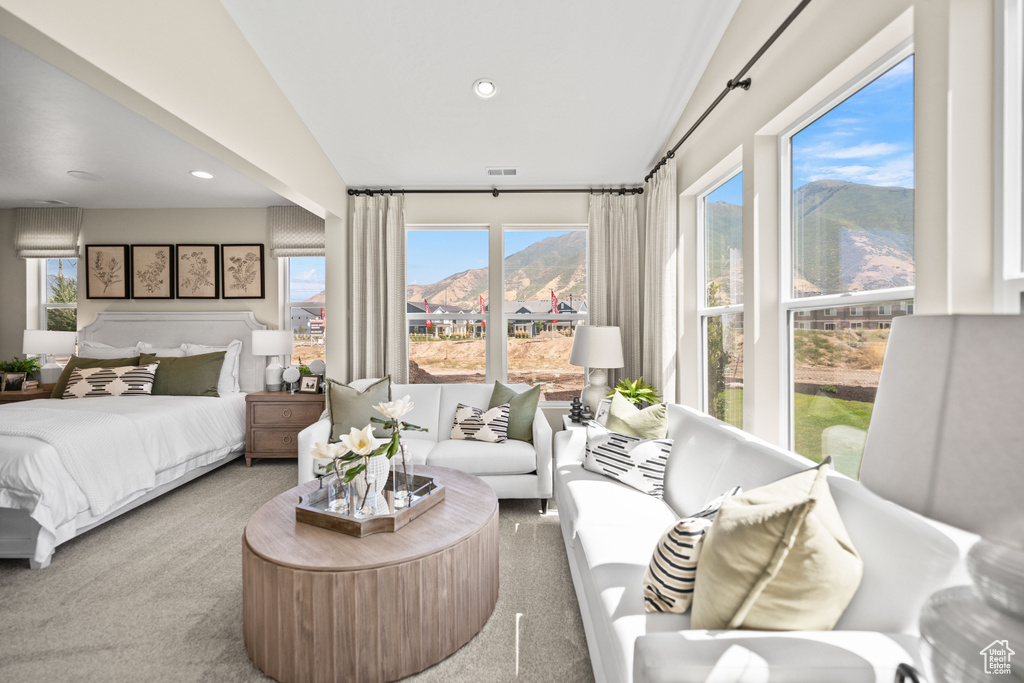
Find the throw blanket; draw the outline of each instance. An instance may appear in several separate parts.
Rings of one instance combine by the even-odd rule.
[[[35,407],[40,401],[33,401],[31,405],[8,406],[6,410],[0,411],[0,435],[33,437],[53,446],[65,468],[84,493],[94,515],[102,515],[114,505],[134,492],[155,488],[155,471],[145,455],[141,438],[134,423],[126,417],[117,414]]]

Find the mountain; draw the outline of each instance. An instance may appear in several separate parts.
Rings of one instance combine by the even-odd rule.
[[[553,288],[563,299],[572,294],[576,299],[585,298],[586,236],[585,231],[572,231],[545,239],[505,258],[505,300],[524,300],[547,299]],[[486,268],[461,271],[433,284],[407,286],[407,300],[420,302],[425,299],[437,303],[446,303],[472,310],[478,310],[480,294],[487,300],[488,272]]]

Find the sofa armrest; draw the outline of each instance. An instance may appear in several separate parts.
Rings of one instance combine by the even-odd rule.
[[[560,431],[554,441],[553,454],[555,462],[555,467],[573,463],[583,463],[585,456],[585,450],[587,438],[587,429],[573,428]]]
[[[537,462],[538,488],[539,497],[543,499],[551,498],[553,489],[552,444],[552,430],[542,409],[538,407],[535,413],[533,424],[533,444],[536,451]]]
[[[321,419],[299,432],[298,437],[298,485],[314,479],[312,449],[316,443],[327,443],[330,438],[332,425],[329,419]]]

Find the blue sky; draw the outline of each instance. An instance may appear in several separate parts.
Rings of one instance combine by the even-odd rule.
[[[407,284],[431,285],[457,272],[488,267],[488,230],[474,230],[408,231],[407,236]],[[512,255],[543,239],[562,234],[566,231],[522,230],[508,230],[504,232],[505,257]]]
[[[325,290],[325,257],[291,257],[289,271],[290,301],[303,301]]]
[[[714,191],[707,196],[706,202],[725,202],[737,205],[742,205],[742,172],[741,172],[720,186]]]

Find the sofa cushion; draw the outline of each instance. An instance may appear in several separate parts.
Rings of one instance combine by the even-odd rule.
[[[540,389],[539,385],[520,393],[500,382],[496,382],[488,406],[489,410],[509,402],[510,408],[508,438],[533,443],[533,423],[540,395]]]
[[[441,385],[429,385],[391,384],[391,396],[396,400],[408,395],[414,404],[413,409],[402,420],[406,422],[421,427],[427,431],[403,432],[403,438],[418,439],[426,439],[435,442],[442,438],[447,438],[447,433],[440,435],[438,424],[438,416],[441,393]],[[446,429],[450,426],[450,422],[445,425]]]
[[[441,385],[441,395],[438,407],[439,432],[437,436],[438,441],[445,440],[451,438],[450,431],[458,404],[463,404],[481,407],[488,405],[494,386],[489,384],[473,385],[464,384],[462,385]]]
[[[372,417],[384,418],[381,414],[373,408],[374,405],[391,400],[390,387],[390,377],[385,377],[374,382],[364,389],[358,388],[327,378],[327,408],[332,424],[331,441],[336,442],[353,428],[364,429],[371,421]],[[386,438],[391,435],[379,424],[374,423],[373,433],[378,438]]]
[[[634,405],[620,393],[616,391],[611,398],[610,408],[604,424],[609,430],[627,435],[651,439],[659,439],[666,437],[667,425],[665,404],[658,404],[642,409]]]
[[[832,465],[829,458],[821,465],[725,500],[711,528],[707,533],[697,573],[693,606],[693,627],[704,629],[828,630],[834,627],[859,586],[864,566],[844,527],[825,478]]]
[[[486,410],[460,403],[457,408],[451,430],[451,439],[478,441],[490,443],[504,443],[508,438],[508,427],[510,408],[508,403]]]
[[[583,466],[589,470],[618,480],[642,492],[660,499],[663,494],[663,483],[666,462],[672,447],[671,439],[648,439],[613,432],[591,420],[587,426],[586,455]]]
[[[527,474],[536,471],[536,451],[532,445],[521,441],[510,440],[499,444],[465,440],[447,439],[437,443],[427,456],[426,464],[432,466],[449,467],[477,475]]]
[[[436,441],[425,439],[407,438],[407,436],[402,436],[402,442],[411,455],[414,465],[422,465],[427,464],[427,459],[430,452],[436,447]]]

